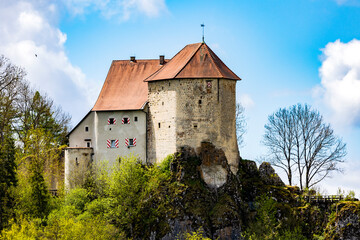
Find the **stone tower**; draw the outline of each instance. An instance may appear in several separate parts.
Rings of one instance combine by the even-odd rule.
[[[148,84],[148,96],[149,110],[148,114],[147,157],[149,162],[158,162],[162,160],[169,154],[176,152],[183,146],[187,145],[195,149],[199,148],[202,142],[210,142],[224,151],[232,172],[236,173],[239,162],[239,155],[236,137],[235,120],[235,94],[236,82],[241,79],[227,67],[205,43],[197,43],[186,46],[161,68],[145,80]]]

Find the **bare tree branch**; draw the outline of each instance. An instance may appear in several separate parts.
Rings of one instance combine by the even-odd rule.
[[[341,171],[337,164],[344,162],[346,154],[346,145],[336,136],[330,126],[324,123],[322,117],[318,111],[312,110],[310,106],[298,104],[286,109],[280,109],[268,118],[268,124],[265,125],[265,134],[263,140],[264,144],[267,146],[272,157],[272,163],[275,167],[279,167],[285,171],[288,177],[290,186],[292,182],[292,173],[297,170],[300,188],[308,188],[320,182],[327,177],[333,171]],[[288,169],[284,169],[285,165]]]
[[[244,139],[243,141],[243,137],[246,132],[246,124],[244,112],[245,110],[243,106],[241,104],[237,103],[236,106],[235,120],[236,124],[236,130],[237,142],[239,147],[243,145]]]

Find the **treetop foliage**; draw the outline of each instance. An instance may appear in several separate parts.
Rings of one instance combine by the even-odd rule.
[[[47,216],[51,208],[51,198],[48,190],[51,178],[50,176],[55,176],[61,164],[61,151],[62,147],[66,142],[66,134],[68,133],[70,118],[68,114],[63,113],[61,109],[55,105],[52,99],[32,88],[26,79],[26,72],[21,68],[13,64],[4,56],[0,55],[0,213],[0,230],[8,225],[9,219],[16,216],[23,216],[43,218]]]

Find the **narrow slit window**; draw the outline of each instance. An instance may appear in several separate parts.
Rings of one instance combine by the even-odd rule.
[[[138,117],[136,115],[134,118],[135,123],[136,122],[138,121]]]
[[[88,148],[91,147],[91,142],[87,142],[87,146]]]
[[[87,125],[85,128],[85,132],[88,132],[89,131],[89,127]]]
[[[161,123],[158,123],[158,127],[161,128]]]

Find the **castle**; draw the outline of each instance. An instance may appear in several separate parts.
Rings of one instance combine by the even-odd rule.
[[[67,183],[70,173],[78,168],[86,166],[89,162],[106,160],[113,164],[118,157],[132,153],[140,158],[143,163],[157,163],[162,160],[168,155],[174,153],[181,147],[186,145],[197,149],[202,142],[210,142],[224,151],[232,172],[236,172],[238,167],[239,155],[236,137],[235,120],[235,96],[236,82],[241,79],[225,65],[209,47],[205,42],[187,45],[170,60],[166,59],[162,56],[155,60],[139,60],[132,56],[129,60],[114,60],[111,66],[99,96],[93,108],[76,126],[69,134],[69,146],[65,151],[65,183]]]

